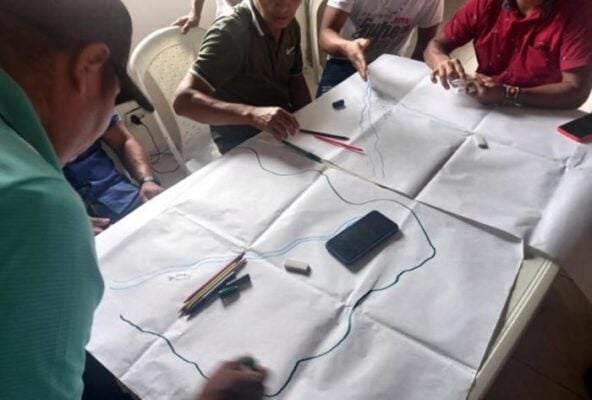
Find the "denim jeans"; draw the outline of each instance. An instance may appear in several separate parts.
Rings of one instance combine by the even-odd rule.
[[[316,97],[319,97],[358,71],[356,69],[349,60],[333,59],[329,59],[326,64],[317,90]]]

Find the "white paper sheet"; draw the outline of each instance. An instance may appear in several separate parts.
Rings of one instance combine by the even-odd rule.
[[[487,139],[519,149],[532,154],[565,163],[573,153],[578,144],[557,132],[557,126],[583,115],[580,111],[572,110],[567,111],[561,110],[553,111],[528,108],[499,107],[495,112],[486,116],[475,130],[475,133],[479,134]]]
[[[592,285],[588,244],[592,235],[589,205],[592,147],[570,143],[550,132],[565,114],[530,120],[512,111],[487,108],[431,84],[424,64],[385,55],[370,67],[372,91],[355,75],[297,114],[303,127],[349,136],[368,153],[364,157],[300,134],[290,140],[351,171],[419,199],[422,204],[302,157],[265,134],[251,140],[172,188],[102,234],[97,241],[107,292],[97,312],[89,350],[143,399],[193,399],[205,382],[198,369],[208,376],[222,360],[250,353],[273,371],[267,383],[267,394],[277,398],[402,399],[464,399],[485,353],[518,270],[523,251],[520,239],[569,266],[578,282]],[[398,222],[402,232],[359,270],[345,269],[324,250],[324,243],[343,228],[374,208]],[[217,300],[190,322],[175,318],[183,299],[244,248],[254,285],[240,294],[239,300],[226,306]],[[287,256],[310,263],[313,273],[308,277],[287,274],[281,267]],[[489,149],[479,149],[471,136],[476,132],[487,138]],[[352,305],[371,289],[385,289],[373,292],[352,314]],[[331,102],[345,98],[346,110],[332,110]],[[324,354],[293,369],[299,359]],[[351,333],[336,347],[347,331],[351,320]],[[518,138],[509,131],[526,132]],[[500,230],[481,229],[487,225]]]
[[[418,196],[418,200],[510,233],[528,240],[542,217],[543,212],[561,180],[564,168],[558,163],[503,145],[489,141],[489,148],[483,151],[469,138]]]
[[[191,321],[175,318],[183,299],[240,250],[243,239],[235,237],[229,226],[217,225],[215,216],[229,206],[220,202],[206,210],[188,206],[189,193],[142,228],[130,234],[120,231],[107,232],[99,239],[106,251],[100,253],[107,292],[96,315],[90,351],[143,399],[193,399],[204,383],[195,365],[207,375],[223,360],[250,353],[272,370],[266,392],[276,398],[305,399],[323,392],[334,398],[358,399],[361,392],[377,399],[396,390],[400,399],[432,398],[459,399],[466,396],[503,307],[522,258],[520,242],[486,233],[461,221],[339,172],[329,171],[319,176],[266,227],[247,252],[248,265],[244,272],[251,274],[253,285],[241,293],[239,300],[227,306],[216,301]],[[398,222],[402,232],[359,270],[347,269],[330,256],[323,246],[328,238],[374,208]],[[297,168],[286,163],[284,157],[259,163],[258,151],[225,156],[229,164],[241,159],[242,173],[268,185],[261,173],[284,181],[278,187],[293,187],[303,182]],[[385,289],[375,292],[352,314],[351,331],[342,344],[323,357],[301,364],[289,381],[297,360],[324,353],[338,343],[348,330],[353,304],[370,289]],[[213,183],[193,186],[197,198],[202,191],[223,190],[227,170],[222,166],[202,178]],[[305,277],[286,273],[281,266],[287,257],[304,260],[312,266],[312,275]],[[255,202],[268,203],[266,196],[242,198],[251,220],[260,222],[266,208],[253,206]],[[110,242],[127,244],[124,252]],[[400,375],[383,374],[387,366]],[[485,288],[496,290],[492,296]],[[483,252],[494,256],[483,258]]]
[[[391,112],[382,113],[356,140],[368,153],[365,158],[341,152],[331,156],[340,164],[375,181],[380,182],[438,208],[521,237],[529,245],[548,257],[561,262],[561,266],[578,278],[576,282],[592,300],[592,247],[586,251],[589,242],[586,235],[571,234],[560,237],[553,232],[568,221],[578,221],[576,230],[580,232],[592,230],[587,216],[591,211],[587,206],[565,208],[561,201],[551,202],[551,198],[562,197],[556,192],[565,190],[573,179],[566,171],[579,169],[583,180],[592,180],[592,144],[580,144],[557,133],[557,126],[581,115],[579,111],[539,110],[527,108],[495,107],[482,106],[466,94],[456,94],[432,83],[423,64],[415,63],[392,56],[383,56],[370,75],[370,81],[384,81],[387,75],[389,84],[396,86],[406,84],[401,74],[392,74],[391,71],[405,71],[416,77],[421,70],[426,74],[404,95],[393,100]],[[578,185],[572,197],[576,199],[591,199],[592,193],[588,185]],[[479,149],[471,136],[475,134],[485,138],[489,146],[486,150]],[[454,135],[467,138],[460,147]],[[530,237],[538,230],[537,242],[533,242]],[[544,229],[538,227],[539,223],[545,223]],[[574,257],[574,248],[580,249]]]
[[[423,187],[429,182],[439,169],[465,140],[465,132],[451,127],[446,126],[400,107],[395,107],[364,132],[364,136],[356,140],[355,144],[365,149],[365,155],[361,155],[347,151],[342,151],[331,160],[354,172],[395,189],[411,197],[416,196]]]
[[[414,89],[401,100],[402,105],[409,109],[422,114],[428,118],[433,119],[468,132],[476,128],[479,124],[493,108],[481,105],[465,94],[457,94],[452,90],[445,90],[439,85],[432,83],[429,76],[429,70],[426,75],[418,86]],[[420,68],[420,65],[414,68]]]

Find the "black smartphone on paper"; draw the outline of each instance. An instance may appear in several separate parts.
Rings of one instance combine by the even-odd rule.
[[[346,266],[349,266],[355,263],[374,249],[380,244],[399,231],[398,225],[378,211],[372,211],[332,238],[326,243],[326,247],[330,254]]]
[[[588,114],[562,125],[558,126],[558,131],[562,134],[574,140],[579,142],[584,143],[592,141],[592,114]]]

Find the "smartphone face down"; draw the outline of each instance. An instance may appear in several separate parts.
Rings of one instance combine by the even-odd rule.
[[[562,125],[558,126],[558,131],[564,135],[576,141],[581,142],[587,142],[592,141],[592,114],[588,114],[582,117],[581,117]]]
[[[344,230],[331,239],[326,244],[327,250],[337,259],[343,264],[348,266],[355,263],[399,230],[397,224],[386,217],[378,211],[372,211]]]

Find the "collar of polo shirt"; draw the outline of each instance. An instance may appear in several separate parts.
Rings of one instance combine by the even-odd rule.
[[[268,28],[267,25],[258,11],[254,5],[252,0],[249,0],[248,3],[249,8],[252,14],[252,21],[261,37],[262,35],[263,37],[266,33],[269,34],[271,33]]]

